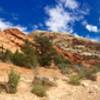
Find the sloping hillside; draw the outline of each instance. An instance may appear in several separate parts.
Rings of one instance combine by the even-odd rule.
[[[82,63],[84,65],[86,63],[88,67],[89,63],[91,65],[98,63],[100,63],[100,43],[91,41],[84,38],[77,38],[72,35],[71,35],[67,33],[63,33],[65,34],[61,33],[52,32],[38,31],[34,31],[33,33],[29,34],[29,38],[30,37],[34,36],[33,37],[36,35],[45,36],[49,37],[49,39],[53,41],[54,46],[58,52],[64,54],[66,58],[67,59],[74,63]]]
[[[10,49],[11,51],[15,51],[16,49],[20,49],[20,48],[24,42],[24,41],[26,38],[25,34],[20,31],[17,29],[7,29],[1,32],[0,33],[0,46],[2,47],[3,45],[3,48]]]
[[[95,42],[85,39],[81,38],[77,38],[67,33],[66,34],[54,32],[39,31],[35,31],[31,33],[28,35],[26,35],[22,32],[17,29],[7,29],[2,32],[0,32],[0,45],[1,49],[3,45],[3,48],[5,48],[9,49],[14,52],[15,51],[21,47],[26,39],[31,40],[29,41],[33,41],[34,36],[45,36],[49,37],[50,40],[52,40],[54,46],[58,52],[64,55],[65,55],[66,59],[70,60],[73,63],[82,63],[84,66],[84,64],[88,66],[90,65],[88,64],[92,65],[98,63],[100,63],[100,43]]]
[[[63,66],[65,63],[62,64],[62,69],[59,68],[56,64],[52,63],[49,67],[47,66],[40,67],[40,65],[37,66],[32,68],[33,69],[25,68],[28,66],[17,66],[14,64],[12,64],[13,62],[0,61],[0,100],[51,100],[99,100],[100,96],[100,72],[96,71],[100,69],[100,43],[90,41],[90,40],[85,39],[81,38],[77,38],[71,35],[66,33],[66,34],[51,32],[39,31],[35,31],[27,35],[17,29],[7,29],[1,32],[0,33],[0,50],[4,49],[3,48],[11,50],[13,52],[17,51],[15,50],[20,50],[24,43],[26,39],[30,41],[32,43],[31,48],[33,47],[36,42],[34,41],[36,36],[45,36],[49,38],[53,43],[53,46],[56,50],[58,54],[60,54],[64,55],[66,61],[70,61],[71,63],[64,66]],[[20,79],[17,86],[16,93],[17,94],[12,94],[8,92],[9,90],[14,88],[9,88],[9,74],[13,68],[17,72],[19,76],[20,74]],[[33,87],[35,87],[35,92],[39,92],[41,94],[41,86],[45,84],[46,86],[43,88],[42,86],[42,93],[46,91],[46,95],[42,98],[36,95],[36,93],[32,92]],[[11,75],[14,77],[11,82],[15,82],[13,83],[16,84],[16,74],[14,74],[15,76]],[[19,62],[19,57],[22,57],[22,54],[21,56],[17,56]],[[99,64],[99,67],[94,65]],[[68,71],[64,74],[63,71]],[[23,60],[28,61],[24,59],[25,60],[21,59],[21,63]],[[38,85],[37,84],[40,86],[40,88],[36,86]],[[28,58],[29,56],[29,51],[28,53]],[[36,81],[40,83],[34,83],[36,82]],[[88,70],[87,66],[88,67],[90,68]],[[81,66],[77,66],[80,65],[81,63]],[[79,86],[74,86],[77,85]],[[46,90],[44,89],[47,88]]]

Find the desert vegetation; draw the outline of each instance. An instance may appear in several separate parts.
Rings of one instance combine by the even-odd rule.
[[[35,36],[35,46],[33,46],[32,42],[31,42],[27,40],[25,42],[21,49],[21,51],[18,51],[17,49],[17,51],[13,53],[9,50],[8,49],[6,50],[2,50],[0,53],[0,60],[4,61],[5,62],[11,62],[15,64],[15,65],[29,67],[27,68],[36,67],[38,65],[46,67],[48,67],[52,64],[50,63],[53,63],[58,66],[58,69],[59,67],[62,71],[63,72],[66,68],[69,63],[70,65],[70,62],[64,58],[64,56],[57,53],[56,49],[53,46],[52,41],[48,38],[44,36],[40,37],[41,36],[37,36],[36,38]]]
[[[20,66],[24,66],[29,68],[34,67],[36,67],[37,63],[37,60],[35,52],[33,46],[32,48],[32,44],[27,40],[26,40],[24,45],[22,46],[21,51],[22,52],[17,51],[13,54],[12,61],[13,63]]]
[[[26,38],[19,41],[15,41],[17,46],[14,52],[13,53],[12,48],[10,49],[5,49],[3,45],[1,46],[0,53],[0,64],[1,68],[0,73],[0,99],[2,95],[11,96],[12,99],[15,95],[16,96],[14,99],[18,96],[22,98],[18,100],[28,99],[31,100],[37,98],[36,100],[43,99],[49,100],[53,99],[55,100],[68,99],[64,96],[73,97],[75,94],[75,98],[77,95],[81,95],[80,97],[84,95],[86,96],[83,97],[89,97],[86,95],[92,95],[91,97],[93,96],[92,94],[96,95],[100,94],[99,85],[100,82],[98,81],[99,79],[97,75],[99,75],[100,67],[99,60],[95,60],[96,58],[99,59],[99,57],[93,56],[96,51],[96,56],[97,54],[96,50],[90,50],[96,48],[90,48],[90,49],[84,45],[83,41],[82,41],[78,43],[79,40],[75,41],[75,46],[70,38],[67,40],[62,38],[59,42],[58,36],[53,37],[53,35],[49,36],[47,36],[43,33],[42,35],[37,35],[30,39]],[[10,70],[11,67],[13,67],[17,70]],[[85,52],[87,55],[79,55]],[[54,37],[56,39],[53,41]],[[7,77],[7,79],[5,78],[3,77]],[[99,55],[99,50],[98,53]],[[79,99],[74,99],[77,100]]]
[[[55,54],[55,48],[54,50],[53,45],[51,41],[52,40],[48,40],[50,39],[46,37],[41,37],[37,36],[36,38],[35,36],[36,48],[36,52],[39,63],[41,66],[48,66],[52,63],[53,57]]]
[[[8,80],[9,79],[7,84],[8,86],[7,92],[10,93],[16,93],[17,91],[17,87],[20,79],[20,75],[15,71],[13,70],[15,69],[12,69],[8,76]]]
[[[36,76],[33,81],[32,84],[32,88],[31,92],[37,95],[38,96],[43,97],[47,95],[46,92],[50,87],[55,87],[56,85],[55,81],[54,80],[52,81],[48,78],[45,76],[44,77],[40,76]]]
[[[1,83],[0,81],[0,92],[4,91],[3,90],[7,92],[8,93],[9,93],[13,94],[17,92],[18,82],[19,84],[20,79],[20,75],[13,69],[11,69],[10,73],[8,75],[8,82]]]
[[[80,81],[81,77],[78,75],[74,75],[70,76],[69,84],[76,85],[80,85]]]
[[[32,88],[31,92],[37,95],[38,96],[42,97],[46,96],[46,87],[41,84],[34,84],[32,87]]]
[[[71,75],[73,76],[69,77],[69,82],[70,84],[79,85],[81,79],[89,79],[95,81],[96,79],[96,74],[99,70],[100,72],[100,64],[96,64],[94,68],[88,69],[86,68],[80,64],[75,65],[70,62],[69,60],[65,59],[64,55],[63,54],[59,54],[54,47],[52,42],[48,37],[44,36],[35,36],[34,40],[33,41],[35,42],[30,42],[29,40],[25,40],[25,41],[20,51],[16,50],[16,52],[12,53],[10,50],[2,48],[0,52],[0,60],[4,62],[12,63],[19,66],[30,68],[34,68],[38,66],[38,65],[43,67],[48,68],[53,62],[61,71],[61,73],[65,74],[69,74],[69,71],[70,69],[73,70],[71,71],[76,73],[76,75]],[[16,92],[16,88],[19,80],[19,76],[15,73],[12,71],[9,75],[9,81],[8,83],[11,90],[7,91],[10,92]],[[46,88],[44,84],[47,84],[47,82],[41,82],[39,83],[34,83],[34,85],[32,87],[32,92],[37,94],[38,95],[42,96],[45,95]]]
[[[69,83],[75,85],[80,85],[80,81],[83,79],[84,80],[85,79],[93,81],[96,81],[97,78],[96,73],[100,71],[100,65],[98,64],[97,63],[94,67],[90,68],[86,68],[83,66],[79,64],[80,65],[75,65],[74,68],[75,66],[74,71],[76,74],[75,75],[71,75],[69,78]]]

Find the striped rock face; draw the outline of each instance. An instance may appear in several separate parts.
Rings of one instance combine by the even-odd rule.
[[[73,63],[82,63],[84,65],[89,67],[89,64],[94,65],[92,64],[99,63],[100,63],[100,43],[94,42],[87,39],[82,38],[78,37],[78,38],[68,33],[51,32],[41,31],[35,31],[27,35],[24,35],[26,34],[17,29],[7,29],[5,30],[0,32],[0,47],[1,49],[4,48],[11,50],[13,52],[17,51],[15,50],[20,50],[20,49],[24,43],[25,40],[27,39],[33,42],[34,44],[34,38],[36,35],[39,36],[44,36],[49,37],[49,38],[53,43],[53,44],[57,51],[58,52],[62,54],[66,57],[66,59],[70,60]]]
[[[51,32],[42,31],[35,31],[33,32],[27,36],[32,37],[33,35],[33,37],[37,35],[38,36],[46,36],[50,38],[48,39],[51,39],[54,45],[54,46],[59,53],[59,54],[63,54],[64,55],[66,59],[70,60],[74,65],[75,63],[78,64],[82,63],[85,66],[90,67],[90,65],[94,65],[98,63],[100,63],[100,44],[99,42],[95,42],[84,38],[79,37],[75,37],[72,35],[68,33]]]
[[[25,34],[20,31],[17,29],[7,29],[1,32],[0,33],[0,47],[2,47],[6,49],[9,49],[14,52],[15,51],[17,50],[15,49],[20,49],[20,48],[24,42],[24,41],[26,38]]]

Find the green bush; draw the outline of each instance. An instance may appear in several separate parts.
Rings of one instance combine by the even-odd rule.
[[[0,94],[3,90],[3,88],[0,83]]]
[[[11,61],[13,54],[10,50],[6,49],[4,52],[0,52],[0,59],[5,62],[11,62]]]
[[[33,47],[32,43],[27,40],[26,40],[23,46],[22,47],[20,53],[18,50],[14,53],[13,54],[10,50],[6,49],[8,50],[4,50],[2,46],[2,51],[0,53],[0,60],[6,62],[11,62],[19,66],[24,66],[29,68],[32,67],[32,68],[36,66],[37,66],[38,63],[35,51]]]
[[[71,62],[66,59],[65,58],[63,55],[56,54],[54,58],[54,61],[56,65],[58,65],[62,63],[67,64],[71,64],[69,63]]]
[[[7,61],[11,61],[13,53],[9,50],[7,49],[5,53],[5,58]]]
[[[96,72],[94,68],[89,69],[83,70],[83,73],[80,73],[80,76],[83,78],[90,79],[88,80],[96,81]]]
[[[35,76],[33,82],[32,83],[32,87],[33,85],[31,92],[36,94],[37,95],[41,97],[46,96],[46,90],[52,86],[56,86],[56,85],[55,81],[51,80],[50,80],[46,77],[39,76]]]
[[[70,78],[69,83],[73,85],[80,85],[80,79],[81,79],[79,75],[72,75]]]
[[[68,72],[70,63],[67,59],[65,59],[63,55],[61,55],[57,54],[56,56],[55,54],[54,61],[54,62],[58,67],[61,71],[61,72],[65,74],[66,73]]]
[[[38,36],[36,38],[35,36],[36,47],[36,51],[38,60],[40,65],[43,66],[49,66],[51,63],[53,58],[54,50],[53,45],[49,38],[48,38],[45,36],[40,36],[42,37]]]
[[[43,66],[49,66],[51,63],[51,59],[48,54],[44,54],[46,53],[42,54],[41,56],[38,56],[38,60],[40,65]]]
[[[33,47],[32,43],[30,42],[31,41],[25,40],[24,44],[21,49],[24,54],[27,55],[31,55],[31,56],[35,54],[35,49]]]
[[[37,58],[36,52],[31,42],[27,40],[26,40],[22,48],[21,49],[23,53],[26,57],[25,57],[27,65],[27,66],[32,67],[36,67],[38,63]]]
[[[40,84],[34,84],[32,88],[32,91],[30,91],[38,96],[42,97],[46,96],[46,87]]]
[[[79,76],[83,79],[88,79],[94,81],[96,80],[96,74],[98,70],[98,68],[96,67],[91,68],[87,68],[81,65],[78,65],[74,66],[74,68],[77,72]]]
[[[28,41],[26,39],[25,43],[22,48],[21,47],[22,52],[17,51],[13,54],[12,61],[13,63],[20,66],[24,66],[30,68],[36,67],[38,63],[37,59],[34,48],[33,48],[32,44]]]
[[[97,63],[94,67],[95,72],[100,72],[100,63]]]
[[[24,66],[29,68],[33,67],[32,68],[36,66],[37,64],[37,62],[35,56],[33,55],[29,56],[31,55],[26,55],[23,53],[17,51],[13,54],[12,61],[13,63],[19,66]]]
[[[25,66],[27,64],[26,60],[26,56],[22,53],[21,53],[18,51],[17,51],[13,54],[12,61],[13,63],[20,66]]]
[[[64,63],[60,63],[62,64],[58,64],[58,66],[61,71],[61,73],[66,74],[67,74],[70,68],[69,65],[68,65]]]
[[[12,69],[8,77],[9,78],[8,83],[8,88],[10,88],[6,91],[9,93],[16,93],[18,84],[20,79],[20,75],[18,74],[13,70]]]

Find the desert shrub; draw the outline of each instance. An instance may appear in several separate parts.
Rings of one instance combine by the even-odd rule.
[[[20,79],[20,75],[17,73],[15,72],[17,71],[12,70],[11,71],[8,77],[9,78],[8,83],[8,88],[7,92],[10,93],[16,93],[18,84]]]
[[[100,63],[97,63],[94,67],[95,72],[100,72]]]
[[[36,65],[36,58],[33,56],[26,55],[20,52],[16,51],[13,55],[12,60],[13,63],[19,66],[24,66],[29,68],[37,66]]]
[[[30,68],[32,68],[36,67],[36,66],[38,62],[37,63],[37,58],[35,52],[35,51],[32,45],[29,41],[26,40],[25,43],[22,48],[21,47],[22,52],[17,51],[13,54],[12,61],[13,63],[20,66],[24,66]]]
[[[36,51],[39,63],[41,66],[49,66],[51,63],[53,58],[54,50],[53,45],[49,38],[48,38],[44,36],[39,37],[41,36],[37,36],[36,38],[35,36],[35,41],[37,45],[36,47]]]
[[[10,50],[6,49],[4,52],[0,52],[0,59],[5,62],[11,62],[11,61],[13,54]]]
[[[0,52],[0,61],[5,61],[5,57],[4,53]]]
[[[90,74],[85,77],[88,79],[94,81],[96,81],[97,77],[96,74]]]
[[[11,61],[13,54],[10,50],[7,49],[4,55],[5,55],[6,62],[7,61]]]
[[[72,75],[70,78],[69,83],[73,85],[80,85],[80,81],[81,77],[78,75]]]
[[[22,53],[18,51],[17,51],[13,54],[12,61],[13,63],[20,66],[25,66],[27,64],[26,60],[26,56]]]
[[[82,79],[87,79],[95,81],[96,80],[96,76],[97,68],[95,67],[91,68],[87,68],[81,65],[78,65],[74,66],[74,68],[78,74]]]
[[[66,74],[68,73],[70,68],[69,65],[68,65],[64,63],[60,63],[62,64],[58,64],[58,66],[61,71],[61,73]]]
[[[22,51],[19,52],[18,50],[14,53],[13,53],[9,50],[7,49],[0,51],[0,60],[6,62],[11,62],[19,66],[23,66],[31,68],[29,67],[35,67],[37,64],[37,60],[35,52],[33,46],[32,48],[32,44],[28,41],[25,41],[25,43],[21,49]]]
[[[90,79],[88,80],[96,81],[96,72],[94,68],[89,69],[83,70],[83,73],[80,73],[80,76],[83,78]]]
[[[63,64],[61,63],[67,64],[71,64],[69,63],[71,62],[66,59],[65,58],[63,55],[56,54],[54,58],[54,61],[56,65]]]
[[[3,46],[4,45],[0,46],[0,59],[1,61],[5,50]]]
[[[46,53],[42,54],[42,55],[38,57],[39,64],[42,66],[49,66],[51,63],[51,59],[48,54],[44,54]]]
[[[32,43],[30,41],[26,40],[22,48],[21,49],[24,54],[26,57],[27,66],[32,67],[36,67],[38,63],[37,58],[36,52],[34,48],[33,47]]]
[[[25,41],[21,49],[24,54],[27,55],[31,55],[31,56],[35,54],[35,49],[33,47],[32,43],[30,41],[26,40]]]
[[[40,76],[36,75],[38,76],[35,76],[33,81],[32,84],[33,88],[32,86],[32,91],[30,92],[37,94],[35,95],[42,96],[40,97],[46,96],[46,90],[52,86],[56,86],[56,84],[54,80],[47,78],[49,77]]]
[[[65,59],[63,55],[61,55],[57,54],[56,56],[55,54],[54,61],[54,62],[58,67],[61,71],[63,73],[67,73],[69,68],[70,62],[66,59]]]
[[[3,90],[3,88],[0,84],[0,94]]]
[[[30,91],[38,96],[42,97],[46,96],[46,87],[44,85],[40,84],[34,84],[32,88],[32,91]]]

